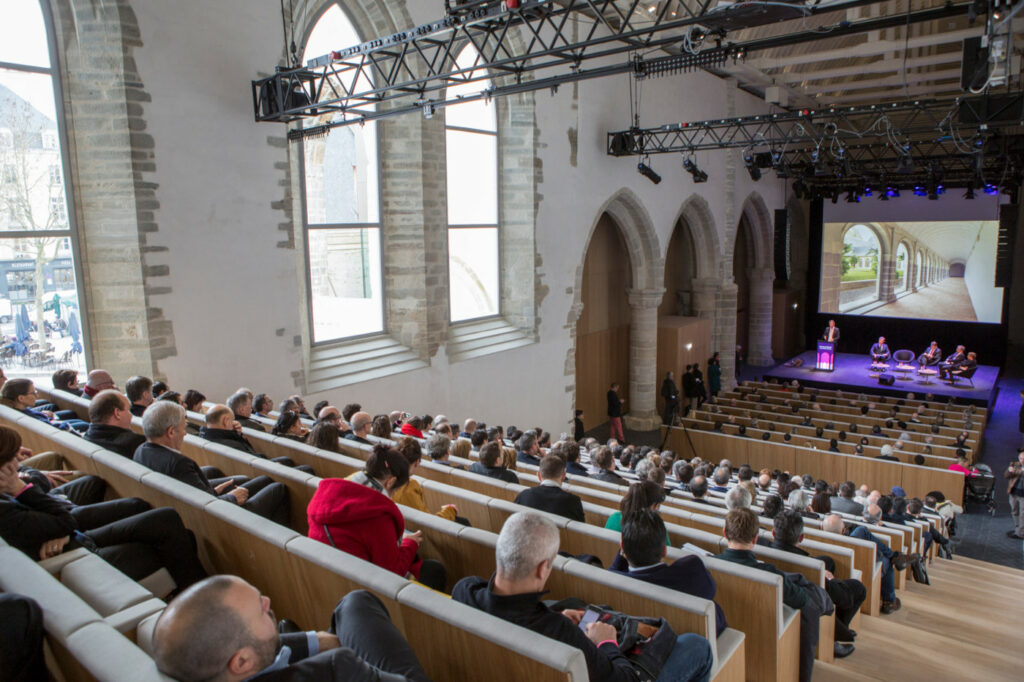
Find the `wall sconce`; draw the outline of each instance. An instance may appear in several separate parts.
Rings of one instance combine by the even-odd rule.
[[[688,351],[692,350],[693,346],[693,344],[692,343],[689,343],[685,344],[685,349]]]
[[[798,303],[793,303],[792,306],[793,310],[798,309]]]

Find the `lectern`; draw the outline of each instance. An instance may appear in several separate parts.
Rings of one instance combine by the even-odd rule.
[[[834,371],[835,342],[819,341],[817,344],[816,369],[824,371]]]

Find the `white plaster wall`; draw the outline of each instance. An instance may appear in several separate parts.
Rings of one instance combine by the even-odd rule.
[[[993,288],[995,268],[998,223],[994,221],[986,221],[979,232],[966,261],[964,278],[978,321],[998,323],[1001,319],[1004,291]]]
[[[267,136],[283,136],[284,126],[253,123],[248,81],[278,62],[281,38],[277,3],[224,0],[217,2],[136,0],[144,47],[136,51],[140,71],[154,100],[145,108],[150,132],[155,137],[160,230],[150,241],[170,250],[150,264],[168,263],[174,292],[150,300],[173,322],[178,354],[160,363],[174,388],[198,388],[216,400],[243,384],[278,398],[295,391],[292,373],[303,366],[293,338],[300,333],[299,258],[292,250],[277,248],[283,214],[269,205],[283,194],[275,164],[286,162],[285,150],[267,145]],[[694,185],[677,155],[663,155],[650,162],[664,179],[657,187],[636,173],[636,159],[616,159],[605,155],[606,132],[629,126],[628,79],[621,77],[580,83],[578,109],[573,111],[573,86],[562,86],[556,94],[537,93],[537,112],[543,169],[536,234],[541,284],[550,289],[541,306],[538,344],[449,366],[443,347],[428,368],[308,397],[342,403],[357,401],[373,413],[397,408],[460,417],[472,415],[493,423],[538,425],[558,434],[572,415],[574,378],[565,374],[566,357],[573,340],[566,329],[576,273],[601,206],[620,189],[627,186],[641,198],[653,221],[662,258],[681,207],[690,194],[698,193],[709,201],[726,261],[731,262],[732,240],[744,200],[755,189],[772,209],[784,206],[784,183],[767,172],[758,184],[749,180],[736,151],[698,153],[697,162],[711,176],[707,184]],[[727,82],[701,72],[651,81],[644,85],[641,125],[726,116],[732,96],[735,115],[766,111],[765,106]],[[434,18],[441,9],[417,1],[409,6],[418,24]],[[569,165],[568,128],[579,127],[578,164]],[[734,193],[725,192],[727,159],[735,154]]]

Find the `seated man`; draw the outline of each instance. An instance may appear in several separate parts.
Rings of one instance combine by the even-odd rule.
[[[586,522],[581,500],[578,496],[563,490],[561,486],[565,479],[566,463],[557,455],[549,454],[541,460],[538,472],[539,486],[529,487],[519,493],[513,502],[535,509],[559,515],[577,521]]]
[[[367,437],[370,433],[373,421],[373,416],[366,412],[358,411],[351,415],[350,422],[351,430],[345,433],[343,437],[350,440],[367,445],[373,445]]]
[[[853,579],[841,580],[834,577],[835,563],[831,557],[824,556],[819,558],[825,563],[826,573],[825,589],[836,608],[836,617],[834,637],[834,654],[838,659],[847,656],[855,650],[851,643],[857,634],[848,627],[867,596],[866,588],[861,581]],[[802,556],[811,556],[798,546],[804,539],[803,533],[804,527],[803,516],[790,510],[784,510],[775,517],[771,547]]]
[[[713,477],[714,485],[709,487],[709,490],[724,493],[728,492],[729,488],[727,487],[731,477],[731,472],[727,469],[723,467],[718,467],[715,471]]]
[[[655,511],[644,510],[622,518],[621,551],[615,558],[609,568],[613,572],[713,601],[717,590],[716,583],[698,555],[689,555],[676,560],[670,564],[664,563],[667,531],[664,522]],[[721,607],[716,602],[716,635],[720,635],[728,627]]]
[[[145,442],[145,437],[130,430],[132,419],[129,402],[125,396],[112,389],[107,389],[95,395],[90,403],[89,412],[90,426],[83,436],[86,440],[130,459],[138,447]]]
[[[620,485],[626,485],[626,481],[615,472],[615,459],[609,446],[601,446],[597,448],[592,457],[593,463],[596,467],[598,471],[593,477],[594,479]]]
[[[936,341],[932,341],[930,345],[918,358],[918,362],[922,368],[935,366],[939,364],[941,360],[941,350]]]
[[[133,457],[135,462],[213,495],[242,506],[250,511],[287,527],[290,515],[288,489],[282,484],[271,480],[268,476],[259,476],[239,485],[232,479],[210,481],[195,462],[180,452],[186,433],[186,414],[184,408],[172,401],[159,400],[148,408],[143,418],[143,427],[147,442],[139,446]]]
[[[891,356],[890,350],[885,342],[885,337],[879,337],[878,342],[871,347],[870,352],[873,363],[882,363],[887,361]]]
[[[606,622],[587,623],[585,631],[578,627],[584,612],[567,610],[561,613],[552,610],[541,601],[559,546],[559,531],[551,521],[537,514],[520,512],[508,517],[496,543],[496,572],[490,581],[479,577],[465,577],[454,586],[452,598],[498,617],[579,649],[584,655],[591,682],[633,682],[638,678],[630,662],[619,649],[616,630]],[[708,679],[713,661],[710,645],[705,638],[691,633],[680,635],[672,652],[656,679],[660,682]]]
[[[940,379],[944,379],[948,378],[948,374],[951,369],[958,367],[966,361],[965,346],[958,345],[955,352],[949,356],[938,365],[938,375]]]
[[[235,419],[235,414],[229,406],[223,405],[214,405],[205,413],[206,425],[199,430],[199,437],[214,443],[266,459],[265,455],[257,451],[241,432],[241,427]],[[295,468],[306,473],[315,474],[313,468],[307,465],[296,466],[295,462],[290,457],[282,456],[270,460],[285,466]]]
[[[557,455],[565,460],[566,464],[566,472],[568,475],[581,477],[589,477],[587,470],[580,462],[581,456],[581,452],[579,444],[574,440],[569,438],[556,442],[549,453]]]
[[[457,435],[461,438],[470,439],[477,428],[477,424],[476,420],[472,418],[467,418],[464,423],[462,431]]]
[[[954,377],[958,375],[966,373],[977,368],[977,357],[976,353],[972,351],[967,353],[967,358],[957,366],[950,368],[949,372],[946,376],[950,377]]]
[[[226,406],[232,411],[235,420],[244,428],[248,428],[262,432],[266,432],[266,427],[262,424],[252,419],[253,398],[248,392],[238,391],[229,397],[226,402]]]
[[[862,514],[863,510],[863,505],[854,500],[854,484],[850,481],[846,481],[839,486],[838,494],[831,497],[830,502],[832,510],[836,512],[858,515]]]
[[[125,393],[131,405],[130,411],[133,416],[141,417],[148,406],[154,402],[152,390],[153,384],[153,380],[147,377],[141,376],[133,376],[126,382],[125,389]]]
[[[689,492],[693,495],[694,501],[706,504],[712,504],[704,498],[708,489],[707,479],[702,475],[697,475],[693,477],[688,485]]]
[[[517,462],[529,464],[537,465],[541,462],[540,447],[536,434],[532,431],[523,434],[518,441]]]
[[[716,556],[717,558],[776,574],[783,578],[783,604],[801,611],[800,634],[800,682],[809,682],[813,671],[815,652],[819,635],[819,620],[824,611],[812,597],[806,588],[800,585],[794,578],[770,564],[759,561],[753,551],[757,540],[759,525],[758,517],[750,509],[739,509],[728,512],[725,518],[724,535],[728,542],[728,549]]]
[[[517,475],[503,467],[503,456],[501,445],[495,441],[489,441],[482,446],[479,453],[479,461],[472,464],[469,469],[470,472],[512,483],[519,483]]]
[[[882,599],[881,613],[887,615],[901,609],[901,602],[895,595],[895,570],[902,570],[906,565],[906,558],[893,550],[886,544],[873,535],[867,527],[853,524],[847,525],[838,514],[829,514],[822,520],[822,530],[864,540],[868,540],[875,543],[877,548],[877,557],[881,564],[881,595]],[[882,512],[877,505],[872,504],[865,509],[864,518],[866,522],[876,525],[880,522]]]
[[[106,370],[96,369],[88,373],[86,384],[83,389],[82,396],[90,400],[101,391],[117,388],[110,374]]]
[[[159,616],[153,632],[153,656],[160,672],[182,682],[259,680],[265,682],[292,680],[321,680],[328,682],[355,680],[379,680],[424,682],[428,680],[415,654],[391,622],[387,610],[377,597],[366,591],[349,592],[335,607],[330,632],[300,632],[280,635],[268,597],[239,577],[219,575],[208,578],[178,595]]]
[[[196,554],[195,541],[175,511],[169,508],[153,509],[145,501],[135,498],[114,500],[80,507],[48,494],[19,478],[16,456],[21,446],[20,433],[0,425],[0,537],[32,558],[43,560],[81,546],[87,547],[134,580],[143,579],[163,567],[168,570],[179,588],[189,585],[206,576]]]

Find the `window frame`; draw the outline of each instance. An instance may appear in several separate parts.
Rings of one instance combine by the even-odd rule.
[[[298,142],[298,167],[301,208],[304,279],[310,350],[319,349],[388,335],[387,299],[388,295],[385,273],[386,268],[381,193],[383,180],[381,152],[380,128],[374,121],[368,123],[374,126],[374,145],[376,153],[376,194],[378,223],[321,223],[311,224],[309,220],[306,179],[306,139],[301,137]],[[310,242],[309,236],[311,231],[328,230],[358,230],[377,229],[379,236],[379,256],[381,269],[379,283],[381,294],[381,330],[357,335],[344,336],[320,341],[316,341],[316,320],[313,307]],[[333,7],[337,7],[349,23],[357,37],[363,41],[358,26],[342,3],[337,1],[325,3],[309,24],[302,43],[304,47],[325,14]]]
[[[501,190],[502,147],[501,142],[498,99],[492,99],[494,126],[493,131],[456,125],[449,125],[446,114],[444,127],[446,164],[445,193],[446,200],[445,205],[445,241],[447,256],[446,268],[448,284],[448,294],[446,304],[448,326],[456,326],[490,321],[504,318],[504,275],[502,271],[503,249],[502,233],[503,197]],[[447,183],[448,130],[494,137],[495,148],[495,210],[496,222],[492,224],[465,224],[453,225],[450,221],[449,201],[450,195]],[[497,240],[497,274],[496,311],[490,314],[457,320],[452,320],[452,281],[450,243],[450,230],[467,229],[483,229],[495,229]],[[479,56],[479,50],[470,42],[461,48],[455,58],[456,62],[468,50],[473,49]],[[488,80],[493,86],[493,76],[488,72]]]
[[[61,172],[60,182],[51,184],[50,188],[62,186],[63,190],[67,229],[59,230],[16,230],[0,232],[0,239],[23,239],[44,235],[48,237],[63,237],[70,240],[71,261],[75,270],[75,289],[78,301],[78,312],[84,363],[86,372],[91,366],[93,357],[89,319],[89,304],[84,283],[84,272],[81,250],[81,238],[78,220],[78,205],[71,180],[71,149],[64,98],[63,63],[60,58],[55,20],[50,3],[43,0],[36,0],[42,14],[49,57],[49,66],[45,67],[0,61],[0,69],[49,76],[53,92],[55,121],[57,129],[55,138]]]

